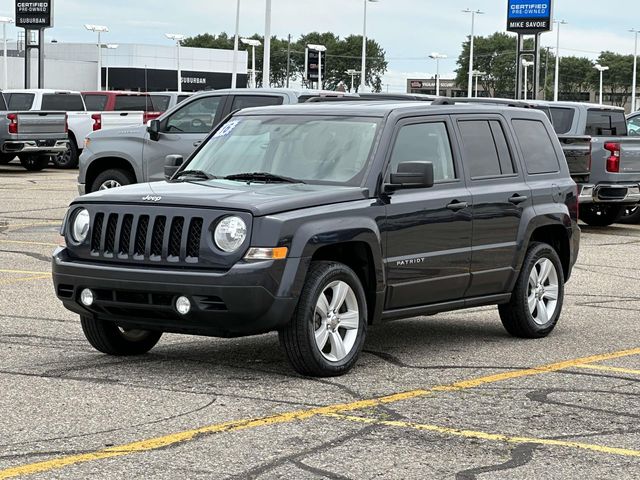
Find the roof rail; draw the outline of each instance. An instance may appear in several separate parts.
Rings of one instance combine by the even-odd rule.
[[[472,98],[464,97],[454,98],[442,97],[433,101],[431,105],[446,105],[467,104],[471,103],[487,105],[500,105],[517,108],[534,108],[533,104],[526,101],[509,99],[476,97]]]

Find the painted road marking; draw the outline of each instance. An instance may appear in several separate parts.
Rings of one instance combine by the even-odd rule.
[[[589,369],[607,372],[623,373],[628,374],[636,375],[640,375],[640,370],[634,369],[629,369],[617,367],[596,365],[578,365],[577,368]]]
[[[57,247],[61,245],[54,243],[35,242],[31,241],[13,240],[0,240],[0,243],[16,244],[21,245],[36,245],[38,246]]]
[[[372,418],[368,418],[338,414],[330,414],[326,417],[337,418],[363,424],[414,429],[416,430],[433,432],[445,435],[460,437],[515,444],[534,444],[538,445],[562,447],[585,450],[606,454],[627,456],[640,457],[640,450],[635,450],[605,446],[587,443],[527,437],[520,437],[469,430],[465,430],[433,425],[399,421],[388,421]]]
[[[51,274],[45,274],[47,275],[41,275],[33,276],[17,278],[9,280],[0,280],[0,285],[6,285],[20,283],[30,281],[40,280],[47,279],[51,279]]]
[[[0,269],[0,273],[14,273],[18,274],[35,275],[51,275],[51,272],[33,271],[20,270],[8,269]]]
[[[375,398],[346,403],[289,412],[277,415],[253,419],[246,419],[216,424],[112,447],[88,453],[55,458],[48,460],[8,468],[0,471],[0,480],[38,473],[48,472],[69,466],[109,458],[120,457],[142,452],[150,451],[187,442],[203,435],[244,430],[305,420],[317,416],[345,413],[426,396],[440,392],[454,392],[502,381],[554,372],[584,364],[631,356],[640,354],[640,348],[579,358],[532,368],[491,375],[428,389],[422,389]]]

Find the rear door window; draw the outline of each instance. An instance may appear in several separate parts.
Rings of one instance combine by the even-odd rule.
[[[29,110],[32,108],[34,100],[34,94],[22,93],[8,93],[6,97],[8,105],[8,109],[20,111]]]
[[[225,96],[208,96],[201,97],[185,105],[168,118],[165,130],[168,133],[209,133],[215,125],[219,110],[224,104]]]
[[[56,93],[52,94],[43,94],[41,109],[43,110],[72,111],[85,111],[85,106],[81,94],[71,94]]]
[[[588,109],[587,122],[585,134],[593,136],[627,136],[627,128],[625,115],[623,111],[594,109]]]
[[[105,111],[106,107],[107,107],[108,97],[107,95],[97,94],[85,94],[84,97],[85,103],[87,110],[92,111]]]
[[[238,95],[234,97],[231,109],[233,111],[240,109],[256,107],[279,105],[283,105],[283,97],[277,96],[269,96],[247,95]]]
[[[515,173],[513,163],[502,125],[498,120],[464,120],[458,122],[463,146],[464,164],[471,178],[493,177],[505,175],[511,175]]]
[[[551,115],[551,119],[555,132],[560,135],[569,133],[571,130],[573,124],[575,113],[574,109],[567,108],[551,107],[550,110]]]
[[[638,136],[640,136],[640,115],[636,116],[628,119],[628,130],[629,135]]]
[[[559,164],[553,142],[547,130],[542,122],[535,120],[514,120],[512,122],[518,142],[520,146],[527,171],[530,174],[535,174],[554,173],[559,171]]]

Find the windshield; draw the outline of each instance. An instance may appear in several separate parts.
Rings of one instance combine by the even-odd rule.
[[[354,185],[360,185],[373,145],[379,123],[379,119],[339,116],[239,116],[226,123],[207,143],[187,166],[188,170],[200,170],[219,178],[245,173],[261,172],[311,183],[320,183]]]

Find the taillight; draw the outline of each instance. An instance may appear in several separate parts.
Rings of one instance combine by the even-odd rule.
[[[65,114],[65,122],[64,133],[68,134],[69,131],[68,116],[69,115]]]
[[[620,167],[621,147],[620,143],[610,142],[606,142],[604,147],[610,154],[606,160],[606,171],[612,173],[620,173]]]
[[[101,114],[92,114],[91,119],[92,117],[93,123],[93,131],[96,131],[101,130],[102,126],[102,119]]]
[[[8,129],[8,133],[11,134],[18,134],[18,118],[17,114],[13,113],[10,113],[6,115],[9,122]]]

